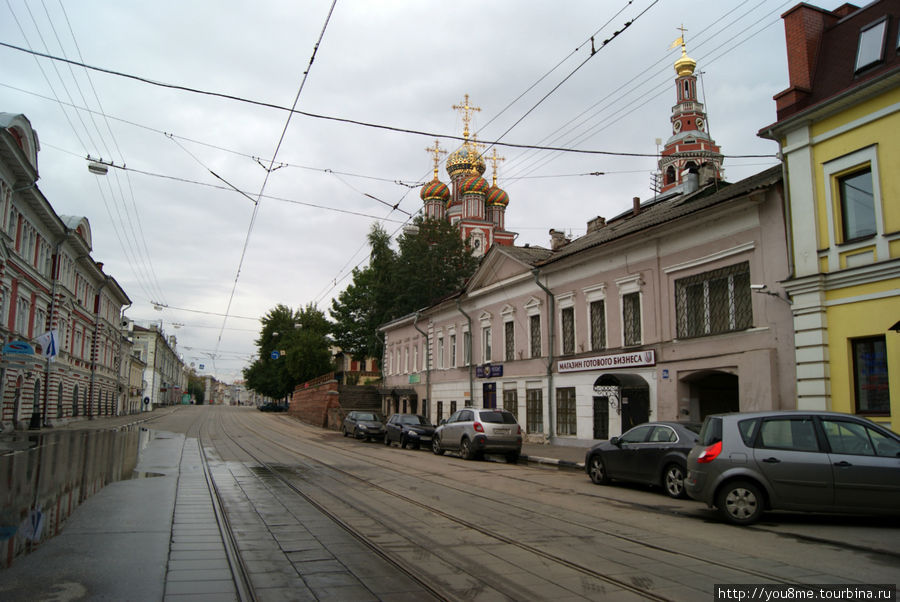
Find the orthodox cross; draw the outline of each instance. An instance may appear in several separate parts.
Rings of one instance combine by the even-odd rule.
[[[434,167],[434,179],[438,181],[438,168],[440,161],[440,154],[447,154],[447,150],[440,149],[439,144],[439,140],[435,139],[434,147],[426,147],[426,151],[433,155]]]
[[[471,112],[479,112],[481,108],[469,105],[469,95],[465,93],[463,105],[453,105],[452,109],[462,111],[463,115],[464,130],[463,135],[466,140],[468,140],[469,134],[469,126],[471,118]]]
[[[487,157],[492,163],[493,173],[493,186],[496,186],[497,182],[497,173],[498,161],[504,161],[505,157],[498,156],[496,146],[492,150],[492,155]]]

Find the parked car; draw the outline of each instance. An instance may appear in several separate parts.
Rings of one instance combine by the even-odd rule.
[[[635,426],[620,436],[594,445],[585,455],[585,470],[595,484],[607,484],[611,480],[620,480],[659,486],[672,498],[685,498],[684,481],[688,454],[699,439],[701,423],[653,422]]]
[[[458,451],[461,457],[470,460],[482,457],[485,453],[504,454],[509,463],[516,463],[521,453],[522,441],[522,431],[513,414],[507,410],[482,408],[465,408],[455,412],[436,428],[432,441],[432,449],[435,454],[442,455],[446,450]]]
[[[269,402],[259,406],[259,410],[265,412],[284,412],[288,409],[286,405],[281,405],[273,402]]]
[[[381,440],[384,435],[384,425],[376,412],[370,411],[350,411],[345,418],[342,424],[341,431],[345,437],[351,435],[358,439],[364,439],[368,441],[375,440]]]
[[[900,435],[861,417],[840,413],[808,411],[774,411],[708,416],[703,424],[699,443],[688,455],[688,474],[684,485],[689,496],[717,508],[724,519],[739,526],[756,522],[765,510],[791,510],[864,514],[900,514]]]
[[[384,444],[389,445],[395,441],[399,443],[401,448],[406,448],[408,444],[414,449],[419,449],[422,444],[430,446],[435,429],[435,426],[428,422],[424,417],[417,414],[394,414],[389,417],[385,425]]]

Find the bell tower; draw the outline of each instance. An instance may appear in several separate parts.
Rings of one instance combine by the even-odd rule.
[[[681,45],[682,55],[674,64],[676,75],[676,103],[673,107],[670,119],[672,126],[672,135],[667,141],[660,155],[659,168],[661,175],[660,192],[664,193],[684,184],[688,174],[697,174],[699,185],[711,179],[719,179],[723,176],[722,167],[723,158],[719,147],[709,135],[706,115],[703,104],[698,101],[697,94],[696,62],[687,55],[684,38],[686,29],[682,27],[678,28],[682,34],[671,46]]]

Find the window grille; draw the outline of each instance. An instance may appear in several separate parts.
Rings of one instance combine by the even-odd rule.
[[[541,340],[540,319],[540,315],[531,315],[530,320],[531,358],[537,358],[541,356]]]
[[[514,326],[514,322],[510,321],[505,323],[504,327],[505,329],[505,361],[513,361],[515,357]]]
[[[641,344],[641,317],[640,294],[636,292],[627,294],[622,296],[623,308],[623,321],[624,343],[625,346],[637,345]]]
[[[591,302],[590,307],[591,333],[591,350],[596,351],[605,349],[606,334],[605,313],[605,302],[602,300]]]
[[[574,354],[575,350],[574,307],[563,308],[561,313],[562,323],[562,329],[563,355],[567,355]]]
[[[526,428],[528,433],[543,433],[543,428],[542,389],[528,389],[526,392]]]
[[[558,388],[556,392],[557,402],[557,435],[577,435],[575,387],[570,388]]]
[[[517,406],[517,389],[503,389],[503,408],[513,414],[518,420]]]
[[[746,329],[752,327],[752,315],[749,267],[749,261],[731,266],[676,280],[675,285],[678,338],[688,338],[706,336]]]

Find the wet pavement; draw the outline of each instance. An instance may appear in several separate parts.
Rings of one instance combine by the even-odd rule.
[[[0,499],[0,547],[0,600],[67,600],[85,598],[101,600],[234,600],[238,598],[227,547],[220,531],[214,506],[217,502],[207,482],[197,439],[142,428],[143,422],[179,409],[175,407],[138,415],[109,417],[71,423],[57,428],[0,434],[0,476],[13,485]],[[585,447],[535,444],[524,445],[521,462],[554,469],[583,470]],[[329,561],[327,551],[310,547],[310,536],[288,530],[278,536],[297,548],[289,558],[311,576]],[[297,583],[272,582],[272,595],[296,595]],[[360,586],[360,574],[349,571],[344,586],[348,594]],[[249,562],[266,561],[264,551],[241,550]],[[400,581],[379,586],[393,588],[400,597],[412,593]],[[251,529],[252,516],[237,518],[239,529]],[[323,596],[324,590],[307,589],[310,598]],[[226,486],[225,498],[237,493]],[[222,466],[212,462],[214,472],[221,472]],[[322,582],[330,590],[339,584]],[[110,465],[110,456],[120,460]]]

